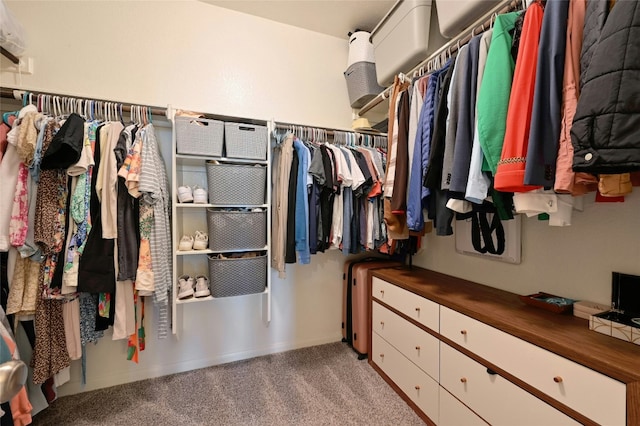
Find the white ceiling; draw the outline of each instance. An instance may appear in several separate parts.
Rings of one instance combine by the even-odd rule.
[[[348,40],[348,32],[358,29],[370,32],[391,8],[397,2],[394,0],[201,0],[203,2],[276,21]]]

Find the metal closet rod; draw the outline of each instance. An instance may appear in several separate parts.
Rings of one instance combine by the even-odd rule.
[[[383,133],[373,130],[374,131],[360,130],[350,130],[330,128],[319,127],[306,125],[302,125],[290,123],[285,123],[280,122],[276,123],[276,129],[288,130],[293,128],[294,130],[298,128],[307,129],[314,129],[321,130],[326,132],[328,136],[333,136],[335,132],[342,132],[368,135],[386,137],[388,133]]]
[[[0,87],[0,97],[14,99],[19,101],[23,101],[23,96],[31,94],[36,101],[38,95],[55,96],[60,98],[75,99],[86,101],[108,102],[110,103],[122,105],[122,112],[131,112],[131,105],[127,105],[123,102],[108,100],[91,98],[87,98],[44,92],[32,91],[21,89],[16,89],[4,87]],[[146,106],[153,115],[161,115],[166,117],[167,108],[152,106]],[[139,105],[133,104],[135,106]]]
[[[525,8],[525,0],[505,0],[481,17],[477,21],[448,42],[404,75],[409,76],[426,69],[430,70],[429,64],[444,57],[450,57],[459,50],[461,46],[468,43],[473,36],[480,34],[491,27],[495,18],[499,14],[503,14],[511,11]],[[389,97],[389,94],[393,86],[391,85],[384,90],[360,109],[357,115],[362,116]]]

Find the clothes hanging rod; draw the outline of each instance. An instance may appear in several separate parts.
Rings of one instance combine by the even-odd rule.
[[[373,130],[350,130],[330,128],[312,126],[306,125],[302,125],[290,123],[276,122],[276,129],[287,130],[293,127],[294,129],[301,128],[308,129],[308,128],[321,130],[326,131],[328,136],[333,136],[335,132],[340,132],[360,134],[375,136],[387,137],[387,133],[383,133]]]
[[[170,107],[166,108],[156,106],[152,106],[109,100],[83,97],[71,95],[23,89],[19,89],[4,87],[0,87],[0,98],[5,98],[14,99],[22,102],[22,96],[28,93],[33,95],[35,101],[38,95],[56,96],[61,98],[76,99],[86,101],[108,102],[122,105],[122,112],[131,112],[131,105],[136,106],[148,107],[152,115],[163,116],[169,120],[177,110]],[[221,121],[238,122],[257,125],[266,125],[266,120],[261,120],[233,117],[229,116],[195,112],[202,118],[217,120]]]
[[[131,112],[131,104],[128,105],[123,102],[108,100],[65,95],[46,92],[23,90],[25,89],[16,89],[4,87],[0,87],[0,97],[5,98],[14,99],[22,102],[25,95],[33,94],[33,100],[37,100],[37,95],[55,96],[61,98],[78,99],[87,101],[107,102],[117,104],[121,104],[123,112]],[[167,108],[165,108],[154,106],[146,106],[153,115],[161,115],[166,117]]]
[[[443,65],[448,57],[452,57],[454,53],[458,51],[460,47],[469,42],[473,36],[480,34],[491,27],[495,18],[499,14],[503,14],[512,11],[526,8],[526,0],[504,0],[487,12],[466,29],[450,40],[407,73],[402,73],[409,77],[423,70],[431,70],[434,66],[428,67],[428,65],[440,60]],[[358,116],[362,116],[387,99],[393,86],[390,85],[374,98],[362,107],[358,112]]]
[[[20,63],[20,58],[14,55],[3,47],[1,45],[0,48],[0,53],[8,59],[13,63],[17,65],[21,64]]]

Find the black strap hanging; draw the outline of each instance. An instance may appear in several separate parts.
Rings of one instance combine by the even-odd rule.
[[[504,228],[494,206],[490,202],[485,202],[481,205],[474,205],[471,212],[462,214],[458,212],[457,217],[458,220],[465,220],[471,218],[472,222],[471,233],[472,244],[475,250],[480,253],[487,253],[497,255],[503,254],[505,249],[505,233]],[[491,223],[489,221],[491,215]]]

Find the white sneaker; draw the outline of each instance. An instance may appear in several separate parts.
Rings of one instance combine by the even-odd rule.
[[[183,235],[179,243],[178,250],[181,251],[189,251],[193,249],[194,243],[194,237],[189,235]]]
[[[208,195],[206,190],[196,185],[193,189],[193,202],[196,204],[207,204],[208,200]]]
[[[195,240],[193,243],[193,249],[196,250],[204,250],[208,248],[208,235],[205,233],[200,231],[196,231],[195,236]]]
[[[211,294],[210,291],[208,283],[208,279],[206,276],[200,275],[196,277],[195,292],[195,297],[197,298],[209,296]]]
[[[194,296],[194,279],[187,275],[183,275],[179,277],[178,299],[182,299]]]
[[[188,186],[182,186],[178,187],[178,201],[181,203],[190,203],[194,201],[192,189]]]

